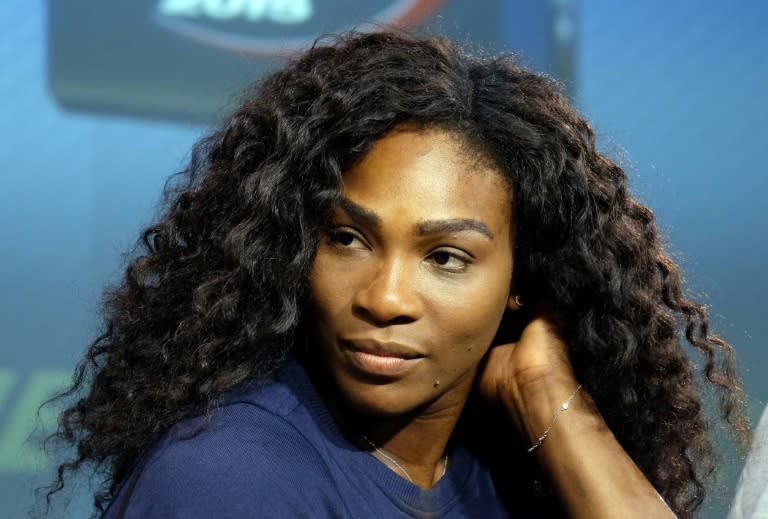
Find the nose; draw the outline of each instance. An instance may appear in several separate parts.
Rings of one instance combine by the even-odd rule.
[[[404,324],[418,320],[422,315],[422,303],[416,287],[416,266],[410,267],[403,260],[391,259],[379,263],[372,276],[364,280],[356,292],[353,304],[353,311],[360,317],[377,325]]]

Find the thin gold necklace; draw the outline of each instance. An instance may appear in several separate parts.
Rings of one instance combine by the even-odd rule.
[[[407,478],[409,482],[413,483],[413,480],[407,470],[389,454],[364,435],[360,434],[361,438],[371,446],[374,450],[374,451],[387,460],[403,474]],[[444,476],[447,470],[448,458],[447,452],[443,459],[443,467],[440,479]]]

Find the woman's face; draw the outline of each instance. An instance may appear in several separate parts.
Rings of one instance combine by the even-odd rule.
[[[377,141],[367,155],[344,175],[343,202],[332,215],[333,224],[320,243],[310,278],[314,332],[325,363],[346,401],[359,411],[377,415],[394,415],[416,410],[439,411],[464,404],[480,362],[491,343],[509,300],[513,263],[513,236],[509,190],[499,173],[458,144],[457,137],[441,130],[411,131],[400,128]]]

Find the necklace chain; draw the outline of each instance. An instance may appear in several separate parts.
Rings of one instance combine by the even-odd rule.
[[[364,435],[360,434],[361,438],[373,448],[375,452],[387,460],[399,470],[404,475],[405,475],[409,482],[413,483],[413,480],[407,470],[389,454]],[[447,470],[448,458],[447,452],[443,459],[443,469],[440,477],[442,478],[445,474]]]

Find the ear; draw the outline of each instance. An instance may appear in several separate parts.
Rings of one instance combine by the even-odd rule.
[[[519,310],[524,304],[522,299],[520,295],[511,292],[507,302],[507,309],[514,311]]]

